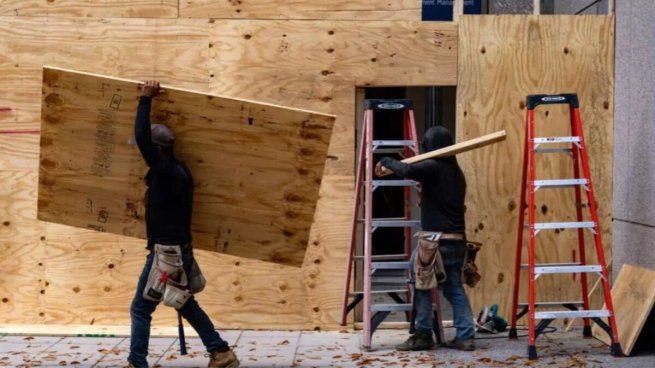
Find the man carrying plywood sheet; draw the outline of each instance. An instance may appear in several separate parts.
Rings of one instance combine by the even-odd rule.
[[[440,286],[453,308],[454,324],[457,330],[457,337],[447,345],[453,348],[469,351],[474,350],[474,338],[475,332],[471,308],[461,280],[466,251],[464,202],[466,191],[466,180],[454,156],[429,159],[415,163],[400,162],[389,157],[384,157],[376,167],[376,175],[381,176],[387,174],[389,170],[401,177],[419,181],[422,189],[421,232],[417,233],[419,240],[410,262],[410,273],[415,281],[416,305],[415,327],[417,332],[405,342],[397,346],[398,350],[405,351],[430,350],[434,345],[432,333],[434,324],[433,317],[431,291],[436,280],[423,280],[422,275],[429,275],[430,279],[435,279],[435,272],[430,273],[431,269],[435,269],[437,264],[441,265],[445,274],[445,279]],[[427,131],[423,140],[423,150],[427,152],[439,150],[452,145],[453,141],[451,134],[444,126],[434,126]],[[423,282],[432,287],[420,287]]]
[[[142,156],[149,168],[146,178],[146,226],[149,254],[138,282],[137,289],[130,310],[132,324],[129,361],[131,367],[148,367],[147,359],[151,316],[162,298],[165,305],[174,306],[178,311],[197,331],[210,355],[209,367],[234,368],[239,367],[239,361],[229,347],[228,343],[221,338],[210,319],[191,294],[194,275],[199,275],[199,270],[193,256],[191,241],[191,220],[193,197],[193,179],[187,166],[176,159],[173,152],[174,138],[173,132],[164,125],[150,123],[151,100],[159,93],[159,83],[155,81],[147,81],[143,87],[138,107],[135,128],[135,138]],[[199,286],[195,290],[200,291],[204,286],[204,279],[200,276]],[[173,284],[170,279],[173,271],[177,277]]]

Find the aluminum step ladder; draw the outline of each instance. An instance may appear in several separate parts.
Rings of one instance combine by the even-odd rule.
[[[360,140],[356,181],[356,192],[353,210],[352,233],[348,256],[347,271],[344,292],[341,324],[346,326],[348,313],[363,301],[363,347],[370,350],[373,333],[392,312],[403,312],[410,323],[410,333],[414,331],[413,291],[409,284],[410,260],[412,248],[412,229],[420,226],[420,221],[411,218],[412,199],[411,190],[420,191],[420,184],[412,180],[399,180],[395,179],[379,180],[374,177],[374,153],[398,153],[406,157],[419,154],[412,102],[406,99],[389,100],[381,99],[367,99],[365,105],[364,126]],[[404,216],[400,218],[373,218],[373,194],[376,189],[389,186],[404,187]],[[373,140],[374,111],[403,110],[403,140]],[[404,228],[404,253],[388,255],[373,255],[373,233],[378,229],[385,227]],[[435,332],[438,344],[444,342],[438,292],[435,287],[433,291],[433,303],[435,314]],[[353,268],[363,269],[363,290],[350,292]],[[387,294],[395,303],[375,304],[372,297],[377,294]],[[364,226],[360,234],[364,241],[358,242],[358,228]],[[363,207],[363,218],[360,219],[360,207]],[[359,249],[361,255],[355,255],[359,245]]]
[[[613,356],[623,356],[618,337],[607,269],[604,255],[598,216],[580,115],[578,98],[576,94],[561,94],[557,95],[527,95],[526,132],[524,146],[518,231],[517,238],[517,254],[515,264],[515,279],[511,317],[510,338],[517,338],[516,320],[528,314],[528,359],[537,359],[535,340],[548,326],[554,319],[573,318],[584,318],[583,336],[588,337],[592,336],[590,322],[593,321],[609,334],[612,341],[611,352]],[[542,231],[558,229],[577,229],[580,262],[574,263],[535,264],[535,244],[538,234]],[[535,213],[535,194],[537,190],[550,188],[573,188],[575,192],[576,208],[576,222],[536,222]],[[536,302],[536,280],[543,275],[553,274],[580,274],[582,297],[582,301]],[[569,104],[571,136],[563,137],[535,137],[534,111],[537,106],[546,104]],[[574,179],[536,180],[535,154],[567,152],[572,156]],[[587,273],[597,273],[601,277],[604,294],[605,306],[599,310],[591,310],[588,297]],[[597,265],[586,265],[585,252],[584,229],[591,231],[594,238],[598,261]],[[521,269],[528,269],[528,303],[519,303],[519,296]],[[528,250],[528,264],[522,264],[523,233],[526,228],[529,233]],[[582,190],[586,192],[591,221],[583,219],[581,204]],[[555,311],[536,311],[540,307],[554,308],[558,306],[566,309]],[[526,207],[528,214],[527,223],[524,219]],[[544,147],[554,143],[558,148]],[[608,318],[609,325],[601,319]],[[571,146],[562,148],[562,144]],[[580,176],[580,164],[583,172]]]

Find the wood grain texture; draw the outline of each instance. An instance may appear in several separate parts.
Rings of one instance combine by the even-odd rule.
[[[457,126],[458,140],[464,140],[504,128],[508,134],[506,142],[461,155],[458,159],[467,177],[468,187],[466,209],[468,237],[485,243],[478,260],[483,279],[470,293],[474,311],[489,303],[499,303],[501,312],[508,313],[510,306],[515,254],[523,143],[525,131],[525,99],[527,94],[575,92],[579,95],[585,137],[587,144],[593,182],[598,205],[606,258],[611,258],[612,125],[614,42],[614,20],[612,16],[593,16],[585,17],[559,16],[547,17],[504,15],[500,16],[464,16],[460,19],[459,78],[457,94]],[[536,246],[536,263],[575,262],[579,260],[575,229],[540,233]],[[573,190],[568,189],[541,190],[536,193],[537,221],[575,221],[575,207]],[[579,300],[581,294],[579,279],[568,275],[542,277],[537,283],[537,301]],[[557,105],[547,105],[536,109],[536,136],[563,136],[569,133],[568,108]],[[537,157],[537,178],[555,179],[572,177],[572,162],[567,156],[541,155]],[[586,233],[587,262],[594,263],[596,258],[591,237]],[[526,300],[527,284],[524,273],[521,300]]]
[[[168,125],[176,135],[176,155],[189,166],[194,177],[195,189],[192,228],[195,247],[244,257],[297,266],[302,263],[312,221],[334,117],[280,107],[164,87],[165,92],[153,100],[152,121]],[[111,233],[145,238],[143,191],[143,179],[147,169],[136,147],[127,143],[134,135],[134,118],[139,94],[137,82],[45,67],[43,77],[39,219]]]
[[[649,317],[653,312],[655,304],[655,270],[648,269],[626,263],[620,270],[612,288],[613,301],[615,312],[615,317],[618,329],[619,341],[625,355],[630,355]],[[592,331],[593,336],[609,345],[612,341],[606,332],[594,324]]]
[[[281,1],[259,0],[180,0],[180,17],[201,18],[208,18],[278,19],[339,20],[400,20],[419,21],[421,17],[421,0],[401,0],[381,1],[359,0],[289,0]]]
[[[178,0],[135,0],[131,1],[103,0],[3,0],[0,4],[0,15],[35,16],[52,17],[56,16],[67,17],[86,17],[109,18],[120,17],[143,18],[176,18],[178,14]]]

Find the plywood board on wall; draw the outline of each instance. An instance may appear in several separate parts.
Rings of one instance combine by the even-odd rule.
[[[626,263],[621,269],[612,288],[612,295],[619,340],[624,354],[630,356],[649,318],[653,314],[655,303],[655,270],[648,269]],[[606,332],[594,324],[592,330],[593,336],[610,346],[611,340]]]
[[[176,136],[176,155],[191,169],[195,186],[192,230],[196,247],[238,256],[298,266],[302,263],[312,221],[335,117],[306,111],[165,87],[164,93],[153,100],[152,121],[170,126]],[[138,82],[44,66],[39,187],[39,219],[122,235],[145,238],[143,180],[147,169],[136,147],[128,143],[134,134],[134,118],[139,95]]]
[[[470,292],[474,309],[492,303],[500,303],[502,313],[509,314],[515,257],[523,143],[525,131],[525,99],[527,94],[577,93],[580,99],[581,111],[590,162],[592,179],[599,208],[599,215],[606,258],[611,257],[612,132],[614,49],[614,20],[612,16],[542,16],[503,15],[499,16],[465,16],[460,19],[457,103],[457,140],[464,140],[504,128],[509,135],[506,142],[461,155],[459,159],[468,180],[468,192],[466,206],[467,233],[470,238],[485,243],[477,259],[484,279]],[[549,232],[541,232],[537,238],[536,263],[579,262],[575,230],[558,230]],[[542,190],[536,193],[537,219],[544,222],[575,221],[575,202],[572,189]],[[579,300],[581,294],[579,279],[566,276],[543,276],[537,283],[537,301]],[[568,108],[561,105],[546,105],[536,109],[536,136],[569,136]],[[540,155],[537,159],[537,178],[556,179],[572,177],[572,162],[567,155]],[[596,259],[591,237],[587,234],[587,261],[592,264]],[[523,274],[522,302],[526,300],[527,285]],[[585,200],[583,200],[584,212],[588,213]]]
[[[381,1],[359,0],[288,0],[280,1],[262,0],[230,1],[196,0],[180,0],[180,17],[204,18],[208,17],[215,18],[273,19],[296,19],[319,20],[323,19],[344,20],[404,20],[417,21],[421,19],[421,0],[397,0]]]
[[[219,328],[339,329],[341,301],[354,186],[355,124],[355,86],[452,85],[457,84],[457,26],[451,23],[391,21],[323,21],[164,19],[112,19],[0,16],[0,91],[14,111],[0,120],[9,129],[39,129],[42,64],[48,64],[137,80],[157,78],[170,85],[337,115],[307,249],[300,268],[202,250],[195,253],[208,281],[207,289],[197,298]],[[11,241],[12,247],[0,246],[0,265],[17,270],[37,264],[39,273],[24,274],[13,270],[12,276],[0,279],[0,301],[6,297],[9,302],[0,304],[0,322],[21,323],[129,325],[129,305],[146,253],[143,240],[33,220],[19,226],[12,219],[18,212],[35,216],[39,160],[39,135],[25,134],[1,141],[0,170],[10,170],[9,175],[29,175],[30,180],[17,181],[17,189],[0,196],[0,206],[25,195],[24,207],[10,206],[1,221],[10,220],[10,225],[0,229]],[[158,308],[153,324],[175,326],[176,314],[168,308]],[[64,271],[72,266],[79,270],[74,280]],[[10,256],[25,247],[18,262]],[[0,181],[14,185],[7,176]]]

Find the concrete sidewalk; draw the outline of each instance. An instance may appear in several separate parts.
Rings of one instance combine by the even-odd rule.
[[[655,354],[625,358],[614,358],[609,355],[609,349],[596,339],[582,339],[580,331],[565,333],[555,332],[541,336],[538,341],[539,360],[533,363],[525,359],[526,338],[515,341],[505,339],[477,339],[478,350],[471,353],[454,351],[442,348],[429,352],[399,353],[392,348],[406,338],[406,332],[397,330],[381,330],[374,335],[373,352],[363,352],[360,347],[361,338],[360,333],[331,332],[267,331],[222,331],[221,336],[232,344],[244,367],[433,367],[437,366],[468,367],[491,367],[524,366],[543,367],[547,366],[568,367],[655,367]],[[129,338],[117,337],[92,338],[86,337],[24,336],[1,336],[0,341],[0,366],[15,367],[71,366],[78,367],[120,367],[124,365],[129,348]],[[149,362],[154,367],[205,367],[208,359],[200,340],[196,338],[187,339],[189,355],[180,356],[177,338],[151,338]],[[453,335],[454,329],[446,329],[447,336]]]

